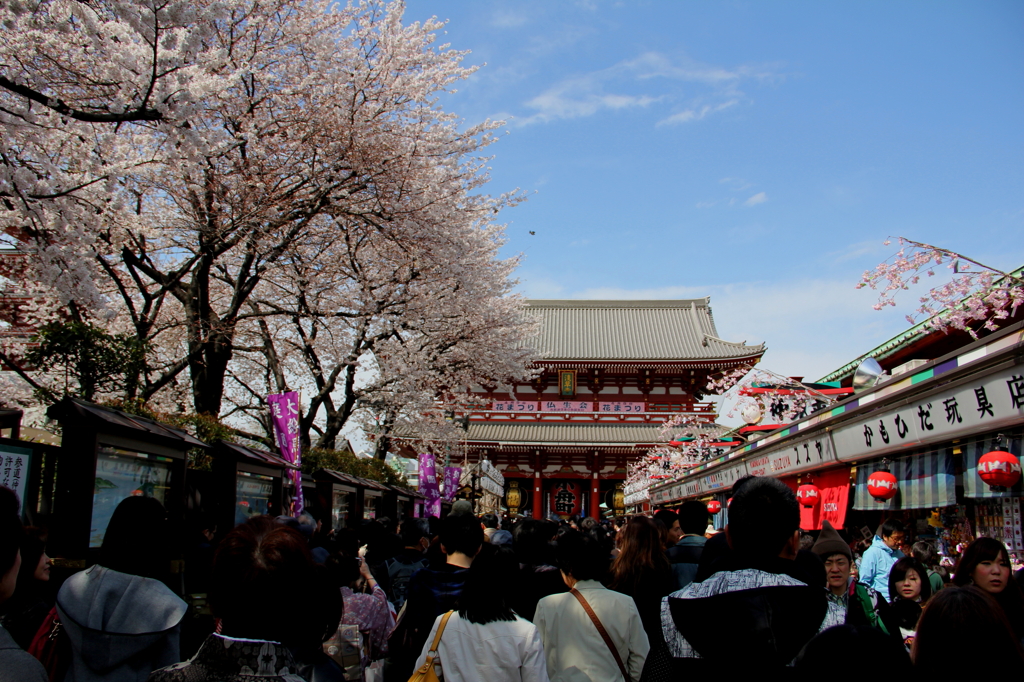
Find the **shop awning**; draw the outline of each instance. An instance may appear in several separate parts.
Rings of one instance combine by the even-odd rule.
[[[887,501],[877,501],[867,492],[867,481],[870,475],[881,468],[881,460],[865,463],[857,468],[857,477],[853,508],[857,510],[889,510],[930,508],[956,505],[955,486],[955,471],[952,448],[948,447],[940,450],[891,460],[889,470],[897,479],[899,490],[895,497]]]

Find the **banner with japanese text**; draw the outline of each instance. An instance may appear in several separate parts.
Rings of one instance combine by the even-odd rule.
[[[271,414],[275,440],[283,458],[290,463],[301,466],[301,447],[299,441],[299,418],[300,414],[299,393],[293,391],[280,394],[269,394],[267,400]],[[304,505],[301,476],[301,470],[295,470],[290,472],[295,488],[291,514],[296,517],[302,512]]]
[[[443,492],[442,501],[447,502],[451,502],[454,500],[458,490],[462,471],[461,467],[444,467]]]
[[[440,518],[441,510],[441,501],[434,457],[431,453],[422,453],[418,455],[419,475],[418,491],[426,498],[424,505],[424,514]]]

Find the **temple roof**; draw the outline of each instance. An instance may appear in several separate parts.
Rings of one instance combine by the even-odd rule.
[[[751,345],[726,341],[718,337],[708,298],[678,300],[527,300],[527,312],[540,319],[540,330],[534,342],[544,361],[584,360],[617,361],[657,361],[728,360],[763,355],[765,344]]]
[[[541,445],[546,444],[590,446],[615,445],[622,446],[647,445],[666,442],[668,438],[661,433],[662,423],[593,423],[589,424],[566,422],[469,422],[466,440],[474,443],[489,442],[513,445],[518,444]],[[708,424],[705,429],[725,430],[718,425]]]

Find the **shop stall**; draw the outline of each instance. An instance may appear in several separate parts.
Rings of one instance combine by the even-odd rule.
[[[1019,461],[1024,435],[1024,359],[1019,352],[1024,338],[1024,325],[1018,323],[934,360],[917,364],[911,371],[887,378],[849,398],[691,470],[680,478],[651,488],[651,499],[656,505],[701,498],[718,489],[730,489],[739,476],[777,476],[795,490],[801,506],[801,527],[811,531],[819,529],[824,520],[867,543],[885,518],[896,517],[906,522],[908,544],[917,539],[929,539],[950,564],[970,541],[981,534],[1001,539],[1013,553],[1024,554],[1021,538],[1021,482]]]
[[[155,421],[74,398],[66,398],[48,409],[48,416],[59,423],[62,435],[62,444],[57,454],[52,506],[49,522],[50,531],[49,548],[54,555],[73,560],[94,561],[115,508],[124,499],[131,496],[153,497],[163,504],[173,524],[183,520],[187,453],[191,449],[206,450],[208,446],[183,431]]]
[[[286,473],[299,468],[276,455],[267,451],[224,441],[217,441],[212,452],[218,527],[224,533],[253,516],[264,515],[276,516],[284,513],[284,481]]]

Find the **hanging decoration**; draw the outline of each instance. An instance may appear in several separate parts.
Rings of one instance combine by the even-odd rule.
[[[710,514],[717,514],[721,511],[722,505],[718,500],[712,500],[707,503],[707,509]]]
[[[821,492],[819,488],[812,483],[810,482],[798,487],[796,492],[796,496],[799,502],[803,507],[810,508],[815,508],[820,505],[821,497]]]
[[[1019,459],[1011,453],[1001,450],[994,450],[983,455],[978,461],[977,470],[981,479],[993,489],[1012,487],[1021,479],[1022,469]]]
[[[552,487],[551,492],[551,511],[559,515],[560,517],[567,518],[572,515],[579,514],[582,510],[582,493],[581,486],[576,482],[565,480],[561,480]]]
[[[875,472],[869,476],[867,483],[868,493],[875,499],[879,501],[887,501],[893,498],[898,492],[898,483],[896,477],[887,470],[881,470]]]

